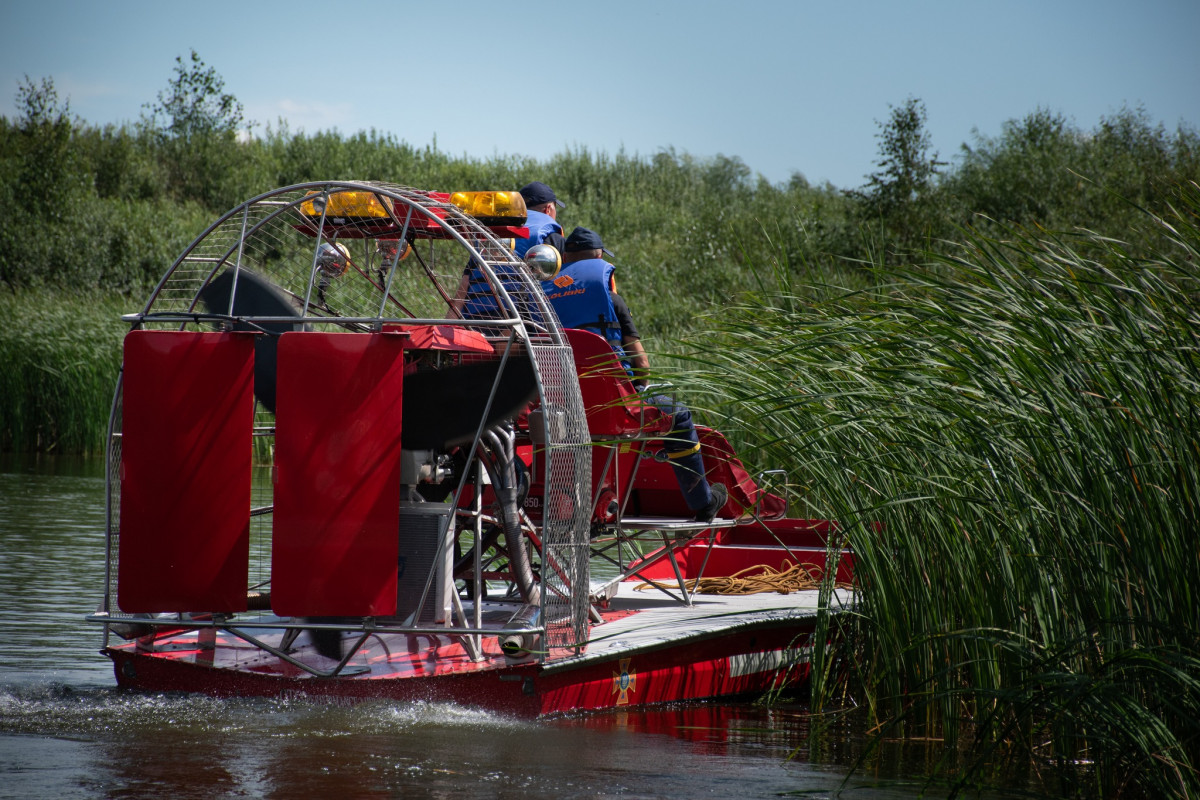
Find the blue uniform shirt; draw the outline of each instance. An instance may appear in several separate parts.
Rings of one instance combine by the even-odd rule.
[[[514,249],[517,256],[522,259],[529,248],[545,241],[546,237],[554,233],[562,234],[563,228],[555,219],[544,213],[530,210],[527,214],[526,226],[530,234],[529,238],[516,240]]]

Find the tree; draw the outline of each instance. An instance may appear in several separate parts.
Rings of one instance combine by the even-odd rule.
[[[18,147],[22,162],[18,169],[16,201],[36,219],[46,221],[62,219],[66,213],[66,204],[82,184],[75,170],[77,160],[71,142],[74,130],[67,101],[60,102],[52,78],[43,78],[39,86],[26,77],[17,94],[17,106],[20,110]]]
[[[927,201],[932,192],[939,168],[947,163],[938,160],[936,151],[931,154],[931,139],[925,129],[926,111],[922,101],[911,97],[900,107],[890,106],[891,114],[887,123],[877,123],[881,129],[876,138],[880,141],[879,159],[875,164],[881,169],[867,177],[869,182],[862,188],[847,193],[859,203],[859,215],[865,222],[881,222],[899,245],[906,247],[916,243],[923,235],[924,212],[929,210]]]
[[[190,55],[190,66],[186,65],[182,57],[176,57],[175,76],[166,90],[157,94],[158,102],[149,107],[157,130],[163,138],[187,143],[214,138],[234,138],[243,123],[243,107],[232,94],[224,93],[224,81],[215,69],[206,65],[193,49]]]
[[[962,145],[960,168],[943,182],[943,187],[957,205],[960,224],[970,224],[982,218],[1023,225],[1071,226],[1085,221],[1070,216],[1080,205],[1080,179],[1076,172],[1084,168],[1086,136],[1061,113],[1045,108],[1039,108],[1024,117],[1003,122],[1001,137],[988,137],[976,132],[974,145]]]
[[[157,103],[150,106],[149,126],[160,150],[173,192],[182,199],[196,199],[213,209],[222,209],[237,200],[236,192],[223,185],[233,166],[226,159],[237,157],[236,138],[244,125],[242,104],[231,94],[224,92],[224,81],[215,69],[206,65],[196,51],[192,49],[189,62],[177,56],[174,76],[166,90],[159,93]]]

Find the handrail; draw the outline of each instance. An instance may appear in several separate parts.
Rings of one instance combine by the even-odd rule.
[[[195,629],[212,628],[226,630],[231,626],[248,629],[273,630],[322,630],[452,636],[469,635],[489,636],[502,634],[545,634],[545,626],[520,628],[488,627],[401,626],[375,621],[371,623],[359,622],[321,623],[301,620],[247,621],[158,618],[144,618],[132,616],[114,616],[104,612],[97,612],[84,617],[85,622],[108,625],[126,623],[178,629],[182,631]]]
[[[224,322],[251,321],[258,323],[278,323],[301,324],[315,323],[330,324],[361,324],[394,323],[410,325],[443,325],[449,326],[510,328],[525,322],[519,318],[476,320],[464,320],[449,318],[371,317],[328,316],[315,315],[297,316],[272,316],[216,314],[207,312],[165,312],[143,313],[122,314],[121,321],[131,324],[139,324],[145,322]]]

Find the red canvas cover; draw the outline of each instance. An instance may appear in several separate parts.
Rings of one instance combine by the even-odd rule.
[[[427,349],[479,353],[489,355],[494,354],[495,349],[483,334],[461,326],[443,325],[384,324],[383,328],[384,332],[400,332],[407,333],[409,337],[408,349]]]
[[[404,334],[294,332],[280,336],[278,356],[271,607],[282,616],[388,616],[396,611]]]
[[[118,606],[126,613],[184,612],[193,611],[227,612],[246,611],[251,490],[251,442],[254,409],[253,380],[254,351],[252,334],[137,330],[127,334],[124,345],[121,487],[118,583]]]

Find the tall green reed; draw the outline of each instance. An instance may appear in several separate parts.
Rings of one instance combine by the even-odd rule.
[[[116,378],[121,360],[121,340],[128,327],[120,321],[120,314],[130,310],[128,301],[107,294],[65,297],[56,292],[30,290],[14,294],[0,291],[0,316],[6,321],[0,328],[0,448],[12,452],[102,453]]]
[[[974,236],[913,267],[880,274],[878,288],[814,300],[801,286],[752,295],[714,320],[714,332],[695,339],[695,358],[713,362],[689,380],[691,397],[703,397],[769,464],[787,464],[801,492],[802,512],[838,519],[857,552],[861,596],[851,635],[835,645],[846,670],[841,688],[830,674],[814,685],[813,707],[823,706],[847,685],[888,735],[943,737],[959,786],[986,779],[985,764],[1026,761],[1056,771],[1064,789],[1082,796],[1139,796],[1167,792],[1196,797],[1200,741],[1200,562],[1197,510],[1200,500],[1200,279],[1198,267],[1200,189],[1181,191],[1170,220],[1149,219],[1172,243],[1155,261],[1134,259],[1120,242],[1084,232],[1064,236],[1009,228],[1003,237]]]

